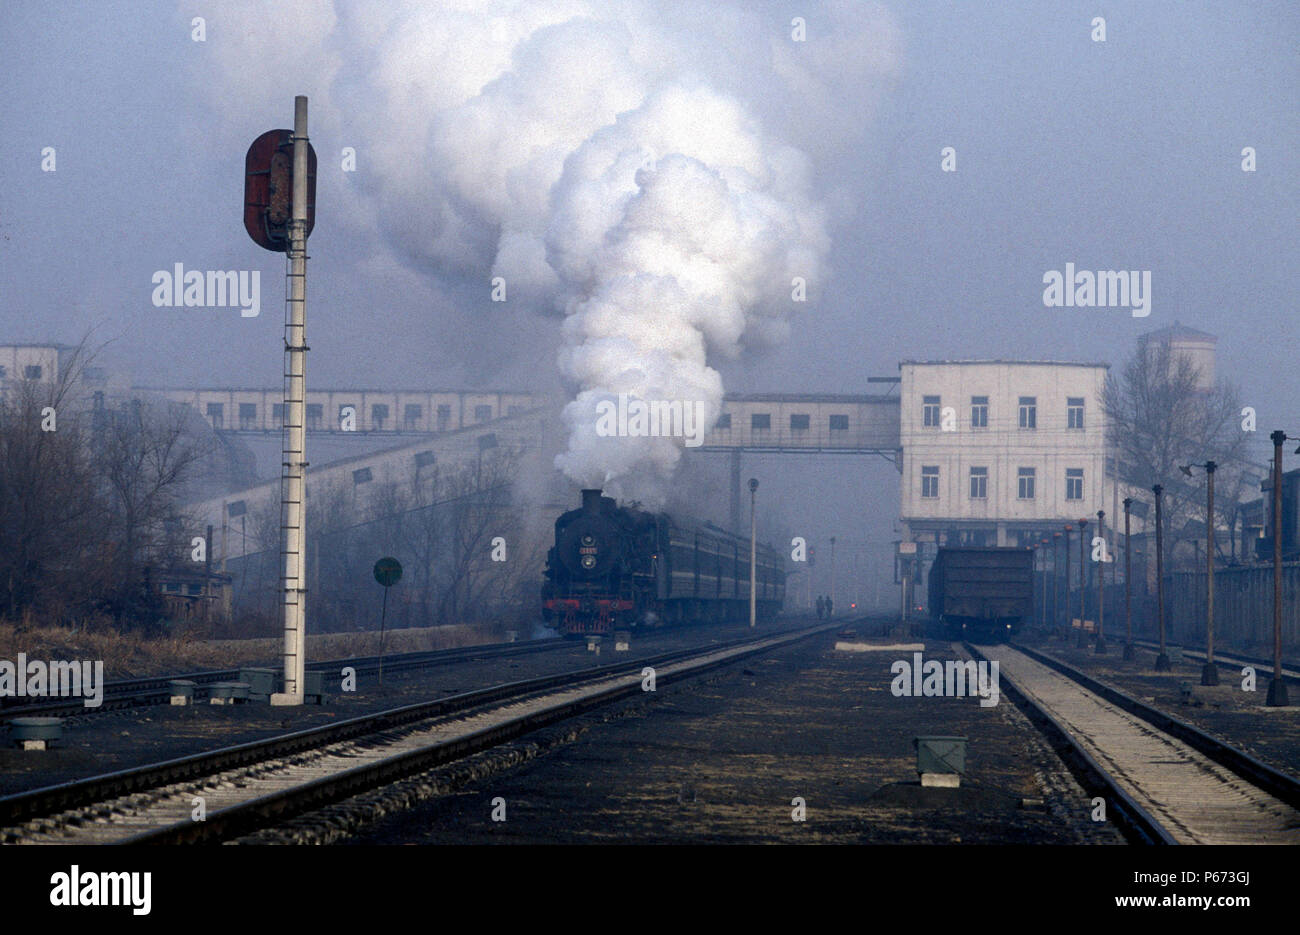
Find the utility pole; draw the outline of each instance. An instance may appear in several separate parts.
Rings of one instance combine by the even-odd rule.
[[[1212,686],[1220,684],[1214,658],[1214,603],[1215,599],[1214,582],[1215,550],[1214,480],[1217,463],[1211,460],[1205,463],[1207,478],[1207,610],[1206,622],[1207,642],[1207,659],[1202,671],[1201,685]]]
[[[1071,611],[1069,589],[1070,567],[1070,538],[1072,527],[1067,523],[1064,528],[1065,560],[1064,564],[1062,608],[1064,612],[1065,629],[1063,635],[1063,639],[1069,639],[1070,619],[1069,615]]]
[[[1088,522],[1086,518],[1082,518],[1078,520],[1079,534],[1079,565],[1080,603],[1079,607],[1080,615],[1080,627],[1076,645],[1082,647],[1086,645],[1087,638],[1086,623],[1086,600],[1087,586],[1086,568],[1087,548],[1086,529]]]
[[[831,535],[830,540],[831,549],[830,558],[830,586],[829,591],[830,605],[833,611],[834,598],[835,596],[835,553],[836,537]]]
[[[1132,498],[1127,497],[1123,499],[1125,527],[1125,602],[1126,624],[1126,641],[1123,653],[1123,660],[1130,661],[1134,659],[1135,653],[1132,636],[1131,595],[1131,552],[1130,529],[1130,510],[1133,502]]]
[[[756,626],[756,515],[755,511],[756,499],[756,491],[760,483],[752,477],[749,481],[749,488],[751,495],[751,530],[750,553],[750,609],[749,624],[752,629]]]
[[[1273,511],[1273,571],[1274,673],[1269,688],[1266,705],[1271,706],[1285,706],[1289,705],[1287,687],[1282,675],[1281,648],[1282,604],[1282,444],[1287,438],[1285,432],[1279,430],[1270,433],[1274,446],[1272,503]]]
[[[1105,565],[1103,561],[1097,570],[1098,588],[1097,629],[1097,637],[1095,645],[1095,654],[1106,654],[1106,645],[1104,639],[1104,603]],[[1108,551],[1105,540],[1105,510],[1099,510],[1097,514],[1098,522],[1097,533],[1102,541],[1102,560],[1108,558]]]
[[[1056,581],[1059,575],[1058,554],[1058,548],[1055,540],[1060,540],[1061,532],[1055,532],[1052,537],[1052,550],[1051,554],[1052,562],[1051,607],[1049,630],[1059,625],[1059,605],[1057,599],[1058,590]]]
[[[1152,489],[1155,499],[1156,523],[1157,599],[1157,607],[1159,638],[1159,651],[1154,666],[1155,671],[1170,671],[1172,667],[1166,651],[1165,634],[1163,557],[1162,485],[1155,484]]]

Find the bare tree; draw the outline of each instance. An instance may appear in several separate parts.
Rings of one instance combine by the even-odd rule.
[[[148,627],[157,623],[159,609],[150,581],[151,570],[173,562],[184,541],[179,493],[191,470],[208,451],[189,426],[190,409],[165,401],[131,400],[118,410],[106,412],[93,431],[93,460],[107,506],[104,534],[115,544],[110,558],[101,571],[101,607],[122,623],[138,622]]]
[[[1240,496],[1243,475],[1252,469],[1244,459],[1245,437],[1238,429],[1240,402],[1235,389],[1221,382],[1204,389],[1201,371],[1187,355],[1174,352],[1169,341],[1154,340],[1143,343],[1118,375],[1109,375],[1103,394],[1103,405],[1112,430],[1121,481],[1145,491],[1161,483],[1168,555],[1173,556],[1180,542],[1193,538],[1185,532],[1189,520],[1204,522],[1205,472],[1195,471],[1189,479],[1179,467],[1213,460],[1219,465],[1215,490],[1228,495],[1221,500],[1221,516],[1236,515],[1228,497]]]
[[[99,533],[104,509],[96,497],[85,435],[85,420],[74,404],[73,390],[85,359],[84,346],[75,350],[53,384],[27,380],[12,382],[0,400],[0,608],[6,616],[17,617],[37,607],[62,613],[83,592],[82,572],[103,550],[104,543]]]

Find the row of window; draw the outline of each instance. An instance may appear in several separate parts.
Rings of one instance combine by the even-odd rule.
[[[751,431],[771,430],[771,413],[752,413],[751,418]],[[810,414],[791,414],[789,418],[789,426],[791,431],[806,431],[810,429]],[[848,431],[848,415],[833,415],[829,416],[828,424],[830,431]],[[730,430],[732,426],[732,413],[723,413],[719,418],[716,426],[716,430]]]
[[[240,429],[247,430],[257,428],[257,405],[252,403],[238,403],[238,424]],[[403,426],[407,430],[418,430],[424,415],[423,406],[419,404],[405,404]],[[381,430],[389,427],[390,407],[386,404],[373,404],[371,408],[370,427]],[[323,404],[307,403],[306,408],[307,428],[312,429],[321,429],[323,420]],[[206,415],[215,429],[224,429],[224,405],[220,403],[207,403]],[[451,405],[437,405],[436,410],[436,427],[438,431],[445,431],[451,423]],[[489,405],[476,405],[474,409],[474,420],[478,423],[490,421],[493,417],[493,407]],[[272,422],[277,428],[283,425],[285,408],[283,403],[272,404]],[[343,404],[338,407],[338,421],[341,425],[347,409],[357,410],[354,404]],[[509,415],[516,415],[522,407],[510,406]]]
[[[1019,396],[1018,401],[1018,426],[1022,429],[1035,429],[1037,425],[1037,396]],[[923,427],[941,428],[942,406],[941,395],[923,395]],[[989,396],[970,396],[970,427],[975,428],[987,428],[989,423]],[[1084,430],[1084,397],[1067,397],[1066,420],[1068,429]]]
[[[1036,495],[1036,468],[1020,466],[1017,470],[1017,498],[1021,500],[1034,500]],[[970,467],[969,472],[969,497],[973,500],[984,500],[988,498],[988,467]],[[940,468],[936,466],[921,466],[921,498],[926,499],[937,499],[939,495]],[[1068,468],[1065,472],[1065,491],[1067,500],[1082,500],[1084,493],[1084,470],[1080,468]]]
[[[42,366],[38,365],[27,365],[23,367],[23,378],[29,380],[39,380],[42,378],[43,370]],[[0,365],[0,380],[8,379],[7,369],[4,365]]]

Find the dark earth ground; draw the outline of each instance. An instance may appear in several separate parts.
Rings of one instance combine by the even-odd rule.
[[[1090,802],[1025,718],[1004,698],[996,707],[982,708],[976,698],[911,698],[892,695],[890,663],[911,657],[911,650],[854,653],[834,650],[836,636],[828,634],[748,660],[696,680],[661,687],[654,698],[611,708],[404,784],[401,805],[385,804],[381,792],[296,821],[288,832],[259,836],[257,840],[330,841],[357,830],[350,844],[561,843],[1120,843],[1113,827],[1090,821]],[[967,777],[959,791],[918,787],[912,738],[919,734],[968,736]],[[926,658],[953,658],[948,643],[930,642]],[[796,796],[806,802],[806,821],[791,820]],[[492,821],[495,799],[505,800],[506,821]],[[361,815],[387,815],[356,829]]]
[[[477,660],[400,673],[386,672],[384,690],[379,691],[375,673],[359,674],[357,693],[333,692],[325,705],[275,709],[262,702],[219,707],[202,702],[190,707],[153,706],[89,713],[64,720],[64,740],[48,751],[21,751],[7,744],[0,747],[0,795],[7,794],[230,746],[478,688],[740,637],[751,633],[747,626],[733,625],[703,629],[683,627],[650,632],[633,639],[629,653],[613,653],[612,641],[606,640],[598,657],[587,651],[585,641],[564,641],[562,649],[495,660]],[[807,623],[803,618],[791,618],[771,627],[775,629]]]

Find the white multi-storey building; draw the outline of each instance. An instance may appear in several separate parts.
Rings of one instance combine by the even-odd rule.
[[[1094,523],[1099,509],[1112,513],[1112,489],[1105,476],[1107,435],[1101,399],[1109,365],[1096,363],[993,361],[906,361],[901,363],[901,512],[904,540],[941,545],[1029,546],[1083,517]]]

